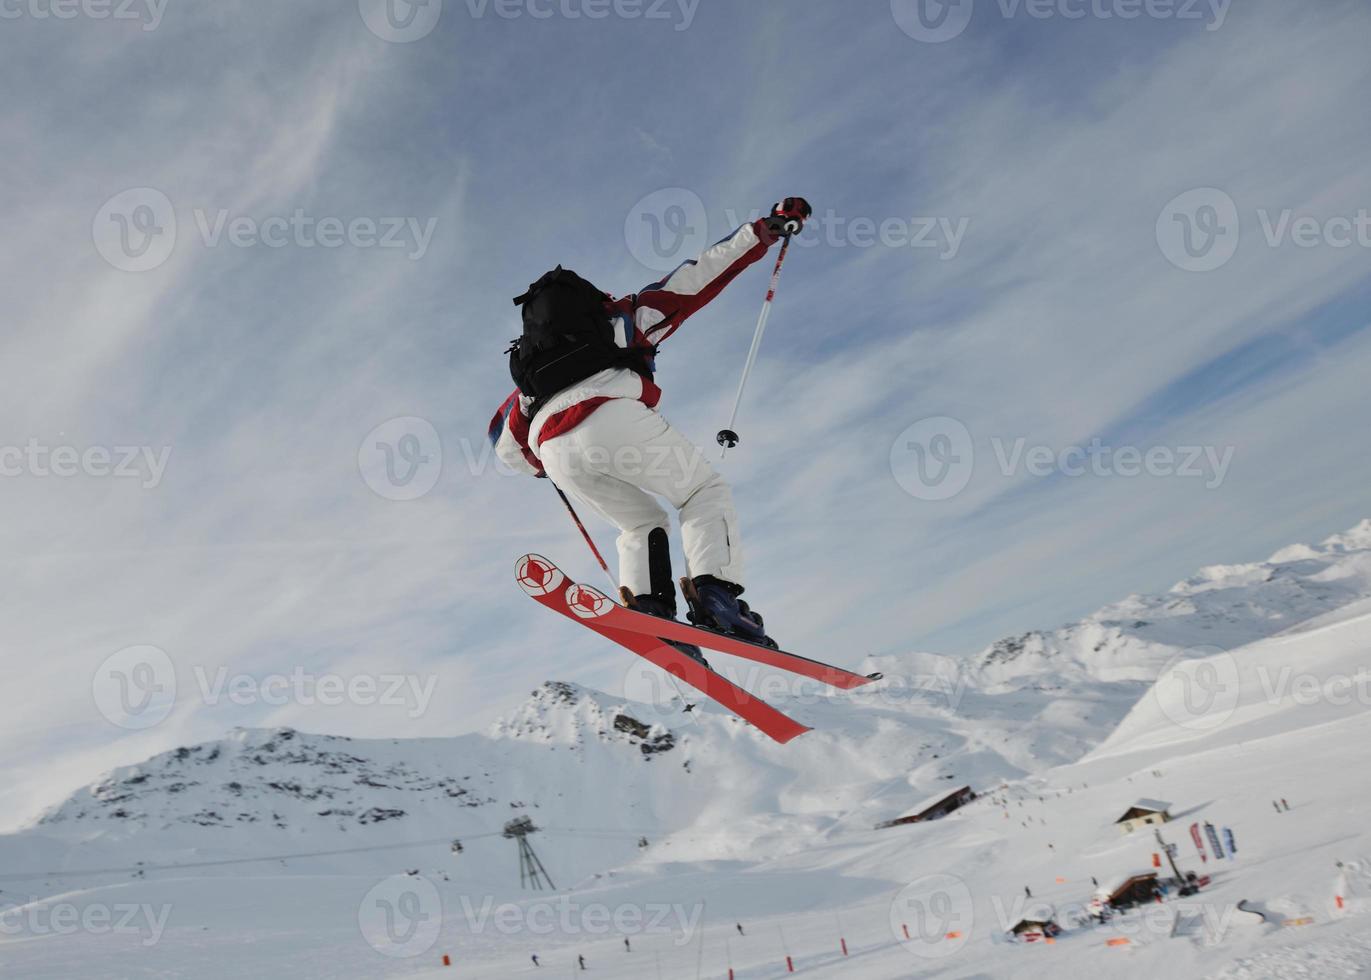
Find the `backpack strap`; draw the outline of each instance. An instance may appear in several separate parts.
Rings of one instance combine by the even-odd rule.
[[[608,367],[627,369],[636,373],[648,381],[652,381],[654,374],[650,366],[659,348],[654,346],[649,348],[633,347],[623,349],[622,354]],[[527,412],[527,418],[531,424],[541,410],[560,392],[547,396],[533,398]]]

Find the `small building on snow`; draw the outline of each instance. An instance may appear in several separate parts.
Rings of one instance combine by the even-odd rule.
[[[1009,930],[1010,934],[1024,942],[1038,942],[1058,936],[1061,932],[1061,928],[1051,919],[1024,918]]]
[[[1151,825],[1160,825],[1171,820],[1170,809],[1173,804],[1163,801],[1143,798],[1137,801],[1120,817],[1114,823],[1119,826],[1122,833],[1131,833],[1140,828]]]
[[[952,792],[936,796],[926,801],[911,814],[877,824],[876,830],[939,819],[958,809],[977,798],[977,794],[968,786],[964,786]]]
[[[1114,909],[1125,909],[1155,901],[1159,888],[1157,872],[1153,871],[1109,880],[1096,892],[1091,904],[1093,909],[1098,905],[1106,905]]]

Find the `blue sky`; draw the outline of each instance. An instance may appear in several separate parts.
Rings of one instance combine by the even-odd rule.
[[[914,649],[968,656],[1006,633],[1060,624],[1132,591],[1162,590],[1203,563],[1259,559],[1287,542],[1324,537],[1369,515],[1367,245],[1268,243],[1264,226],[1284,211],[1324,223],[1371,209],[1366,4],[1248,2],[1203,19],[1035,16],[978,0],[961,35],[931,44],[903,30],[911,2],[661,4],[662,17],[568,17],[585,3],[491,5],[444,0],[429,33],[403,44],[385,36],[382,4],[169,2],[139,20],[45,17],[46,4],[13,4],[0,24],[4,172],[2,446],[142,447],[167,453],[161,479],[20,471],[2,478],[4,651],[16,678],[0,697],[8,809],[19,819],[106,768],[243,725],[282,724],[355,735],[433,735],[480,729],[546,678],[622,690],[627,656],[534,609],[510,581],[517,556],[538,549],[589,580],[597,573],[546,486],[496,473],[483,453],[484,424],[508,388],[501,352],[517,328],[509,297],[559,261],[620,294],[658,278],[674,241],[711,240],[784,194],[807,195],[821,219],[791,255],[740,426],[746,443],[727,460],[749,544],[751,594],[787,647],[837,660]],[[755,268],[670,341],[659,362],[666,417],[704,445],[725,419],[767,279]],[[436,681],[427,707],[206,701],[198,679],[221,670],[255,679],[298,670],[347,677],[393,673]],[[1206,447],[1231,457],[1222,479],[1001,473],[996,458],[1018,440],[1059,453],[1097,438],[1111,447]],[[166,650],[177,675],[174,710],[147,730],[120,729],[100,714],[92,685],[112,653],[145,644]],[[357,461],[376,427],[401,416],[423,419],[441,441],[442,471],[418,500],[392,500],[368,487]],[[963,490],[942,501],[910,495],[892,473],[892,445],[917,421],[948,416],[965,427],[975,461]],[[1236,208],[1232,258],[1207,273],[1177,267],[1168,202],[1205,187]],[[107,255],[120,221],[105,205],[141,188],[164,194],[176,221],[161,262],[135,273]],[[203,234],[219,217],[286,227],[297,213],[314,222],[401,219],[392,249],[356,237],[338,249]],[[645,251],[652,220],[689,232]]]

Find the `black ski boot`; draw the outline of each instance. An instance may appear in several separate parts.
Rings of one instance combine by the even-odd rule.
[[[655,595],[644,595],[634,596],[628,605],[635,610],[659,618],[671,621],[677,621],[674,591],[669,600],[664,597]],[[679,651],[707,668],[712,669],[704,657],[699,646],[683,642],[659,638],[669,646]]]
[[[742,587],[710,575],[702,575],[683,583],[690,607],[688,618],[695,625],[734,636],[740,639],[777,649],[777,644],[766,635],[763,618],[738,597],[744,592]]]
[[[630,596],[627,589],[623,589],[625,602],[629,607],[652,616],[676,622],[677,609],[675,584],[672,575],[668,533],[665,529],[656,528],[648,536],[650,583],[653,590],[651,594]],[[708,669],[712,669],[697,645],[661,638],[663,642],[701,664]]]

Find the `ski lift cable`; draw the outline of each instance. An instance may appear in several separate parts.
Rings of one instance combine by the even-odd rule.
[[[504,836],[503,830],[476,834],[468,834],[386,844],[312,851],[283,852],[269,855],[162,864],[138,864],[120,867],[54,870],[29,873],[0,873],[0,881],[26,881],[50,878],[67,878],[143,872],[160,872],[198,869],[308,858],[346,855],[433,846],[441,844],[451,845],[454,839],[466,842]],[[642,837],[661,834],[661,828],[583,828],[539,827],[537,832],[544,835],[575,836],[607,840]],[[712,840],[722,836],[722,831],[718,834],[666,834],[670,839],[680,841]],[[774,835],[777,836],[807,836],[803,833]]]
[[[453,839],[448,837],[380,845],[314,851],[283,853],[261,856],[163,864],[141,864],[123,867],[88,869],[73,869],[32,873],[14,873],[0,874],[0,881],[31,880],[42,878],[63,878],[139,872],[183,870],[315,857],[332,856],[403,849],[441,844],[450,844]],[[485,834],[465,836],[462,840],[472,840],[499,836],[499,831]]]

